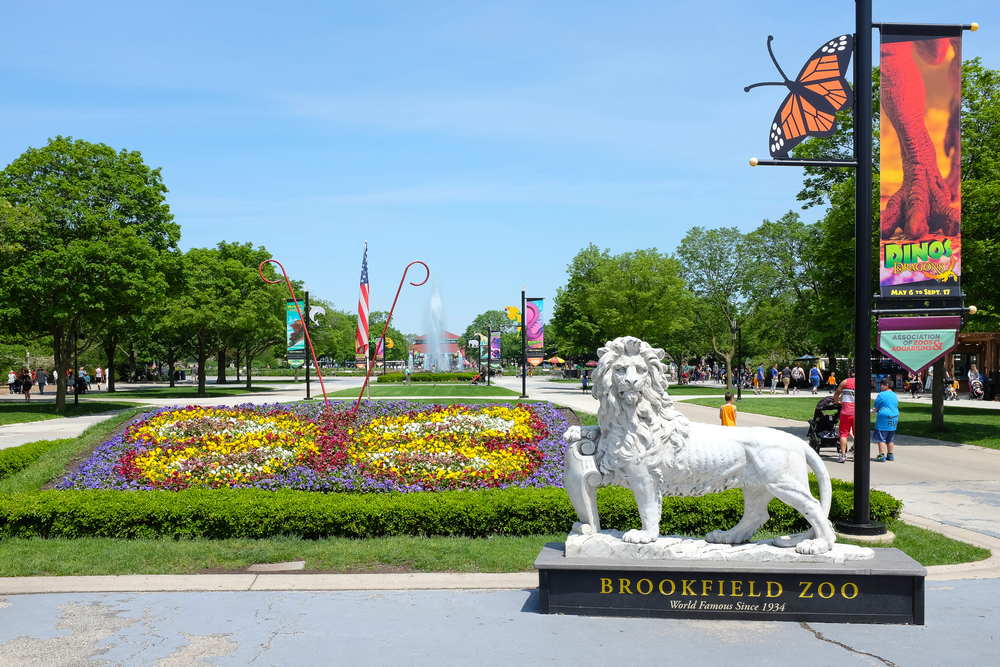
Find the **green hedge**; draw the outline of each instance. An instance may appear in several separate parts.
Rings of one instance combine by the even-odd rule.
[[[466,373],[415,373],[411,374],[411,382],[425,382],[430,383],[453,382],[469,382],[475,377],[476,373]],[[405,373],[391,373],[385,375],[377,376],[378,383],[400,383],[405,381]]]
[[[577,518],[563,489],[550,488],[428,493],[328,494],[292,491],[228,490],[191,490],[179,492],[51,491],[0,496],[0,537],[98,537],[142,538],[166,536],[177,538],[263,538],[279,535],[297,535],[308,539],[330,536],[359,537],[401,535],[461,535],[479,537],[497,534],[522,535],[567,532]],[[742,494],[737,490],[696,498],[666,498],[660,533],[702,535],[712,530],[732,528],[742,515]],[[632,493],[615,486],[598,491],[598,501],[603,527],[624,530],[641,526]],[[770,507],[771,518],[764,529],[782,533],[803,530],[808,526],[797,512],[774,500]],[[886,493],[871,492],[871,518],[884,521],[898,518],[903,504]],[[852,485],[839,482],[835,487],[831,519],[849,519],[852,505]]]
[[[0,480],[5,479],[28,467],[32,463],[43,455],[53,447],[66,441],[62,440],[42,440],[0,450]]]

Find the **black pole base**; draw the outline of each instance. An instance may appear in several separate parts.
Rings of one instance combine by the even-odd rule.
[[[835,521],[834,526],[836,531],[844,535],[871,536],[883,535],[887,534],[888,530],[887,523],[880,521],[872,521],[866,524],[857,524],[849,522]]]

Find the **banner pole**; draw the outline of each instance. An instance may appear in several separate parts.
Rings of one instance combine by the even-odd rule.
[[[526,391],[527,363],[527,340],[526,317],[526,302],[524,285],[522,286],[521,297],[521,326],[522,348],[522,393],[520,398],[524,399],[528,397]]]
[[[309,291],[306,287],[304,298],[304,313],[305,317],[303,321],[304,328],[308,337],[309,319]],[[305,372],[306,394],[306,400],[310,400],[310,382],[309,361],[308,356],[305,361],[306,368]]]
[[[872,155],[872,4],[871,0],[856,0],[855,71],[854,84],[855,99],[854,153],[856,162],[855,276],[855,409],[854,504],[853,523],[857,526],[870,526],[870,467],[871,341]]]

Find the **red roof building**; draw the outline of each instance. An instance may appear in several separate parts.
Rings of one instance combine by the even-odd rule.
[[[442,353],[457,354],[460,349],[458,344],[459,340],[459,335],[443,330],[439,334],[440,347]],[[424,334],[416,339],[414,344],[409,346],[408,350],[415,354],[422,354],[426,353],[430,334]]]

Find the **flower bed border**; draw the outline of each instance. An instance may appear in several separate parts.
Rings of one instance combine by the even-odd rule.
[[[525,535],[568,532],[577,517],[563,488],[513,488],[501,490],[354,494],[246,489],[228,490],[188,490],[176,492],[57,491],[0,495],[0,537],[221,538],[263,538],[291,534],[305,538],[416,535],[459,535],[475,537],[494,535]],[[732,528],[742,515],[742,495],[737,489],[700,498],[665,498],[661,533],[702,535],[712,530]],[[616,486],[598,490],[598,503],[603,527],[625,530],[641,526],[632,493]],[[775,500],[769,507],[771,517],[764,529],[784,533],[808,528],[798,512]],[[871,491],[871,518],[887,522],[898,518],[903,503],[887,493]],[[852,514],[853,485],[835,480],[831,520],[849,519]]]

